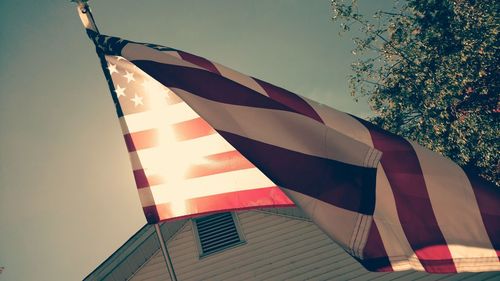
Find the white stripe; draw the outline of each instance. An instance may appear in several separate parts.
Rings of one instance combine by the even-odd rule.
[[[352,211],[337,207],[301,193],[285,188],[280,189],[298,206],[307,214],[309,218],[315,222],[328,236],[345,249],[350,249],[350,240],[358,223],[357,219],[360,214]]]
[[[163,51],[161,52],[168,54],[166,55],[170,55],[178,59],[182,60],[182,58],[178,52],[176,51]]]
[[[120,117],[120,121],[122,128],[124,134],[138,132],[151,129],[164,127],[167,125],[175,124],[180,122],[187,121],[197,118],[200,116],[192,110],[186,103],[182,102],[176,104],[167,106],[164,108],[155,109],[143,112],[135,113]]]
[[[494,250],[482,220],[479,208],[473,190],[467,177],[461,168],[450,160],[415,143],[411,143],[418,157],[433,210],[440,229],[448,245],[449,249],[458,271],[470,271],[470,266],[467,268],[467,262],[461,262],[467,259],[471,259],[476,258],[480,259],[489,258],[496,258],[496,266],[490,267],[489,270],[500,270],[500,263]]]
[[[365,126],[357,120],[348,114],[337,110],[317,102],[304,97],[301,97],[310,105],[321,118],[327,126],[347,136],[372,147],[373,145],[370,134],[368,132]]]
[[[182,169],[181,165],[188,165],[187,161],[197,165],[196,161],[201,161],[204,156],[236,150],[231,145],[218,134],[213,134],[202,137],[170,144],[160,145],[156,147],[144,149],[129,153],[131,159],[133,170],[145,169],[146,175],[161,174],[168,173],[169,170],[174,171],[174,168],[178,169]]]
[[[150,206],[155,205],[155,201],[150,189],[146,188],[145,188],[138,189],[139,198],[141,203],[142,208],[143,207],[146,207]]]
[[[308,117],[293,112],[228,104],[209,100],[192,94],[181,89],[170,88],[204,118],[211,125],[217,129],[232,133],[265,143],[306,154],[335,160],[359,166],[375,167],[377,161],[373,161],[374,165],[366,165],[366,157],[375,152],[375,156],[380,157],[380,153],[371,147],[346,136]]]
[[[266,177],[256,168],[247,169],[234,171],[186,180],[168,182],[168,183],[145,188],[139,189],[140,196],[146,198],[148,192],[152,192],[155,204],[174,203],[184,201],[189,199],[237,191],[248,190],[266,187],[275,186],[275,184]]]
[[[255,91],[263,95],[268,97],[268,95],[266,91],[253,79],[255,78],[250,77],[239,72],[214,62],[212,62],[217,69],[221,74],[222,76],[227,78],[242,85]]]

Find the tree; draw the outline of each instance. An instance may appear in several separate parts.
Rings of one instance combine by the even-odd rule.
[[[371,121],[394,133],[404,136],[448,157],[466,169],[500,185],[499,120],[500,109],[499,88],[499,44],[498,39],[499,27],[498,18],[500,1],[460,0],[408,0],[399,4],[398,0],[390,11],[377,11],[371,18],[360,13],[356,0],[332,0],[332,18],[341,24],[343,31],[354,31],[358,35],[353,38],[355,45],[352,53],[358,57],[352,65],[353,72],[349,78],[351,94],[356,97],[367,97],[375,116]]]

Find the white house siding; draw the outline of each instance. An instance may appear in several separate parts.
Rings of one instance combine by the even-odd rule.
[[[365,270],[352,258],[320,231],[316,226],[306,219],[295,217],[294,208],[287,211],[252,211],[238,212],[237,215],[246,244],[201,258],[199,252],[191,221],[186,222],[183,226],[167,243],[176,273],[179,281],[200,280],[335,280],[474,280],[500,280],[500,273],[461,274],[451,275],[432,275],[420,272],[380,273],[372,273]],[[162,254],[158,251],[129,279],[135,281],[169,280]],[[289,212],[292,216],[283,216]]]

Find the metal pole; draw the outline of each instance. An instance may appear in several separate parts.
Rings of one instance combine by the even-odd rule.
[[[86,29],[89,29],[99,33],[99,31],[96,24],[88,4],[88,0],[70,0],[73,2],[77,3],[78,8],[77,9],[82,23]]]
[[[163,239],[163,237],[161,233],[160,225],[157,223],[158,224],[154,224],[156,232],[159,242],[167,267],[168,273],[169,271],[170,279],[173,281],[177,281],[177,278],[174,269],[173,265],[168,252],[167,247]]]

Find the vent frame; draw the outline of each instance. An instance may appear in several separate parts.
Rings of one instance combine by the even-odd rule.
[[[246,244],[246,241],[243,235],[239,222],[238,216],[232,212],[226,212],[222,213],[217,213],[202,217],[192,219],[193,230],[199,253],[199,257],[200,259]],[[210,226],[215,224],[216,226],[215,230],[219,231],[219,235],[214,235]],[[225,238],[220,241],[215,241],[220,237]]]

